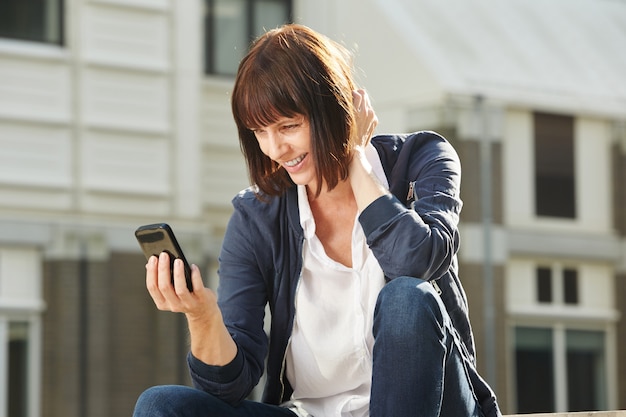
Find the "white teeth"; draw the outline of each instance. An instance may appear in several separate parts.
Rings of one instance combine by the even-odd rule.
[[[292,160],[286,162],[283,164],[289,167],[292,167],[296,165],[303,160],[306,155],[307,154],[303,155],[302,155]]]

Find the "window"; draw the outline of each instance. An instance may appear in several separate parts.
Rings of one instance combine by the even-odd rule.
[[[41,334],[41,313],[44,307],[41,291],[41,253],[35,248],[6,248],[0,247],[0,416],[22,417],[39,415],[40,405],[41,364],[39,360],[42,345]]]
[[[573,117],[540,113],[534,113],[535,159],[535,207],[537,216],[564,218],[575,218],[576,214],[575,174],[574,157],[574,127]]]
[[[515,353],[517,400],[517,412],[526,413],[549,412],[555,409],[553,389],[554,383],[554,372],[552,334],[551,329],[517,327],[515,333],[516,348]]]
[[[235,75],[240,60],[248,50],[250,42],[267,30],[291,21],[291,0],[206,0],[205,29],[205,72],[209,74],[226,75]]]
[[[617,373],[618,353],[621,348],[616,325],[621,318],[614,295],[615,287],[614,267],[608,263],[576,261],[567,259],[530,258],[510,259],[506,267],[505,284],[507,318],[510,322],[509,341],[508,375],[511,392],[507,406],[511,414],[589,411],[616,408],[618,395]]]
[[[62,45],[63,43],[63,0],[2,0],[0,3],[0,37],[29,41],[48,43]]]
[[[605,400],[606,394],[606,376],[604,346],[604,332],[568,330],[566,334],[567,362],[567,377],[568,411],[580,411],[601,410],[606,408]]]
[[[542,303],[550,303],[553,301],[552,294],[552,272],[551,268],[539,267],[537,270],[537,300]]]
[[[29,373],[28,364],[28,340],[29,322],[14,321],[9,323],[8,342],[8,415],[15,417],[27,417],[28,383],[28,377]]]
[[[553,303],[571,305],[575,305],[579,304],[578,287],[578,273],[577,269],[571,268],[564,268],[558,264],[551,266],[541,266],[536,268],[536,298],[539,303]],[[561,291],[553,286],[561,286]]]
[[[515,353],[517,408],[517,413],[531,413],[565,411],[589,411],[606,409],[607,403],[607,383],[605,349],[605,332],[599,331],[569,329],[559,326],[552,328],[515,327]]]
[[[0,377],[2,377],[0,384],[0,415],[7,415],[13,417],[26,417],[34,414],[38,406],[38,399],[34,397],[38,393],[33,378],[37,370],[33,368],[34,350],[33,341],[37,327],[34,320],[26,318],[22,319],[12,319],[0,313],[0,370]]]
[[[578,274],[577,270],[573,269],[563,269],[563,296],[565,304],[578,304]]]

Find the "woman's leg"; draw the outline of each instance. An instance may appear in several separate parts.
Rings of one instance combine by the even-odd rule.
[[[250,401],[244,401],[239,406],[234,407],[207,393],[187,386],[166,385],[153,387],[143,392],[138,399],[134,410],[133,417],[296,417],[291,411],[281,407]]]
[[[478,375],[465,354],[441,299],[428,282],[414,278],[402,277],[391,281],[381,290],[374,315],[374,329],[373,374],[370,417],[421,416],[467,416],[500,415],[494,398],[492,409],[483,413],[476,397],[476,392],[492,392]]]

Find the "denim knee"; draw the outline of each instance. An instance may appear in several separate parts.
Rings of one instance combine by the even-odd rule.
[[[374,335],[383,330],[389,337],[390,333],[395,337],[404,338],[409,337],[424,337],[424,332],[430,329],[435,330],[440,338],[444,334],[443,328],[447,326],[449,321],[444,305],[436,291],[430,283],[422,279],[410,277],[398,277],[385,285],[379,293],[374,314]]]
[[[187,386],[167,385],[150,387],[142,393],[137,400],[134,411],[133,417],[180,417],[189,415],[193,415],[191,412],[187,414],[190,405],[200,396],[206,395],[200,391]]]
[[[167,397],[168,389],[164,386],[156,386],[147,389],[137,399],[133,415],[134,417],[149,416],[149,415],[156,416],[161,415],[159,414],[165,410],[158,410],[160,404],[167,403],[169,402],[163,400]]]

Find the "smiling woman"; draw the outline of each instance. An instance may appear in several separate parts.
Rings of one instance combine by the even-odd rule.
[[[339,181],[347,178],[349,159],[354,143],[346,142],[346,138],[352,138],[355,133],[354,106],[352,92],[356,88],[351,76],[351,56],[346,49],[305,27],[290,26],[270,32],[255,43],[250,52],[241,62],[232,97],[233,115],[238,128],[241,146],[248,163],[251,182],[267,195],[278,195],[291,185],[284,170],[277,167],[255,142],[250,127],[264,127],[277,122],[279,118],[291,118],[301,115],[310,121],[311,149],[318,179],[316,194],[320,192],[324,181],[331,190]]]
[[[350,56],[345,49],[324,36],[302,25],[286,25],[261,35],[241,62],[232,95],[232,109],[252,184],[233,199],[234,211],[226,230],[220,255],[218,296],[204,286],[199,268],[192,266],[193,293],[185,287],[182,265],[174,264],[174,285],[171,285],[169,256],[151,257],[145,272],[148,290],[158,308],[186,314],[191,344],[188,362],[195,389],[169,386],[153,387],[139,397],[134,416],[218,417],[307,416],[341,417],[442,416],[494,417],[501,416],[493,391],[476,372],[473,341],[465,295],[457,273],[460,170],[459,156],[444,138],[432,132],[372,136],[378,120],[365,90],[355,88]],[[267,378],[262,402],[246,400],[264,372]],[[270,335],[264,331],[266,306],[271,310]]]

